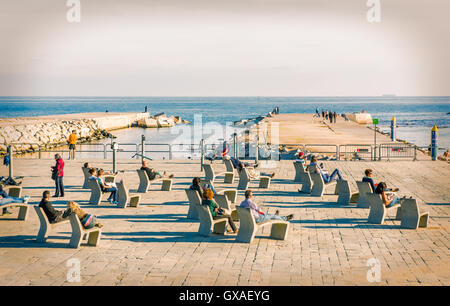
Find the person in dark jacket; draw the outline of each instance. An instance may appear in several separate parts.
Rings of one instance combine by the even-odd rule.
[[[55,185],[56,189],[55,194],[53,197],[64,197],[64,187],[63,183],[64,169],[64,162],[60,154],[55,154],[56,165],[52,167],[52,171],[55,178]]]
[[[147,165],[146,160],[142,161],[142,167],[139,169],[145,171],[147,175],[149,180],[151,181],[157,178],[161,178],[167,176],[167,175],[166,171],[162,172],[155,171],[153,168],[149,168]],[[174,177],[174,174],[172,174],[167,177],[172,178]]]
[[[46,191],[43,192],[43,196],[41,201],[39,205],[44,211],[50,223],[55,223],[63,221],[67,219],[70,215],[72,211],[68,209],[64,211],[60,211],[55,209],[50,202],[50,192],[46,190]]]

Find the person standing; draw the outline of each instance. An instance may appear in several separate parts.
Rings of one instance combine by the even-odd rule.
[[[333,122],[333,113],[331,110],[329,113],[329,120],[332,125]]]
[[[337,118],[337,114],[335,111],[334,113],[334,123],[336,123]]]
[[[76,143],[78,138],[74,129],[71,134],[70,134],[68,139],[69,147],[69,158],[67,159],[71,160],[70,159],[74,160],[75,158]]]
[[[56,189],[55,194],[53,197],[64,197],[64,187],[63,183],[64,169],[64,162],[60,154],[55,154],[55,158],[56,162],[55,166],[52,167],[52,177],[55,181],[55,185]]]

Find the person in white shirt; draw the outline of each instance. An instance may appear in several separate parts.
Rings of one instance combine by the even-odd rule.
[[[264,213],[258,206],[257,204],[252,201],[252,199],[253,195],[251,190],[246,190],[245,195],[245,200],[240,203],[240,207],[246,208],[250,208],[252,214],[255,219],[256,223],[258,223],[269,220],[277,220],[290,221],[294,216],[295,215],[291,214],[287,216],[279,216],[279,214],[278,209],[275,214]]]

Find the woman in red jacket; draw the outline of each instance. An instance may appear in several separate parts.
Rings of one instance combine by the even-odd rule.
[[[53,171],[52,177],[55,181],[56,191],[55,190],[55,195],[52,197],[64,197],[64,188],[63,181],[64,171],[63,173],[64,166],[64,162],[62,158],[59,154],[55,154],[56,165],[52,167],[52,173]]]

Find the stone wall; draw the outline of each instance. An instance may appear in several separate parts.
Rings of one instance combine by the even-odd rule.
[[[67,139],[74,129],[79,138],[79,142],[84,142],[112,136],[108,131],[116,129],[125,128],[136,125],[138,120],[149,116],[147,113],[134,113],[132,114],[121,114],[115,115],[111,114],[103,116],[92,116],[89,118],[83,118],[69,119],[46,119],[39,120],[39,117],[30,119],[29,118],[19,119],[5,119],[0,126],[0,154],[5,153],[8,144],[12,144],[15,152],[19,152],[23,153],[37,151],[39,146],[48,148],[67,144]],[[21,143],[19,145],[13,143]]]

